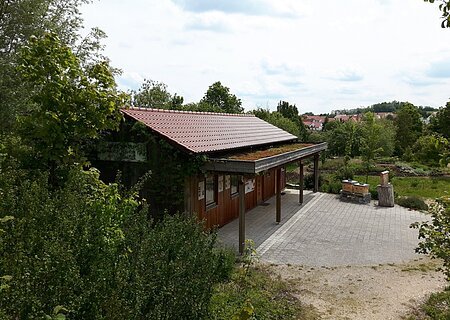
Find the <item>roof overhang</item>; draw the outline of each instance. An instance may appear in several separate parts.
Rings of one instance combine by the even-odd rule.
[[[322,143],[305,147],[295,150],[268,157],[255,160],[240,160],[224,158],[210,158],[208,162],[204,165],[203,169],[207,171],[213,171],[227,173],[252,174],[256,174],[272,168],[279,167],[289,163],[313,156],[327,149],[327,142]]]

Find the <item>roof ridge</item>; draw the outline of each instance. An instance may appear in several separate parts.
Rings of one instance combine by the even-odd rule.
[[[193,114],[206,115],[228,116],[249,117],[255,117],[255,115],[253,114],[228,113],[208,112],[189,111],[181,110],[176,110],[162,109],[152,108],[138,107],[128,106],[130,107],[125,107],[120,109],[130,110],[147,111],[155,112],[168,113]]]

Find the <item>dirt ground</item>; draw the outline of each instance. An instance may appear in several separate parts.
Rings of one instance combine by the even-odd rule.
[[[415,307],[425,300],[429,294],[442,290],[446,284],[443,274],[434,270],[439,266],[437,261],[424,257],[405,264],[370,266],[324,267],[314,268],[310,267],[287,265],[271,265],[275,273],[279,275],[293,286],[299,299],[303,304],[313,306],[320,315],[320,319],[378,319],[382,320],[393,319],[403,319]]]

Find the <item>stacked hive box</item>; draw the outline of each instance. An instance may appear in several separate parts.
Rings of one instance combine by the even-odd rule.
[[[341,199],[358,199],[360,203],[366,203],[370,202],[369,184],[361,184],[356,181],[352,180],[343,180],[342,182]]]

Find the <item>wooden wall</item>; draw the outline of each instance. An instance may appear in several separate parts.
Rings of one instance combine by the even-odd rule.
[[[204,185],[205,177],[192,177],[186,181],[185,196],[185,208],[186,210],[197,214],[198,218],[205,221],[205,227],[209,229],[222,226],[237,218],[239,213],[239,199],[238,195],[231,195],[231,188],[226,189],[226,175],[222,175],[218,174],[217,182],[222,181],[222,188],[218,187],[217,194],[216,204],[212,206],[206,207],[206,202],[205,198],[199,200],[199,183]],[[269,170],[267,173],[253,177],[246,177],[245,181],[247,185],[245,197],[245,208],[247,212],[275,195],[275,170]],[[286,181],[283,169],[282,176],[282,187],[284,188]],[[250,189],[253,184],[253,190]]]

